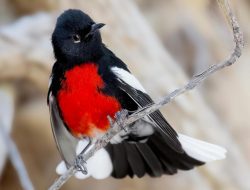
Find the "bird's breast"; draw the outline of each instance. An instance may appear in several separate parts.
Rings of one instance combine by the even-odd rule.
[[[74,136],[80,137],[83,136],[88,136],[92,137],[96,135],[101,132],[105,132],[109,127],[109,123],[107,117],[107,115],[114,117],[115,113],[121,109],[120,103],[113,97],[104,94],[101,90],[105,85],[105,84],[101,77],[98,73],[98,66],[93,63],[87,63],[75,67],[65,72],[64,77],[61,83],[61,88],[58,92],[57,96],[58,104],[62,118],[65,123]]]

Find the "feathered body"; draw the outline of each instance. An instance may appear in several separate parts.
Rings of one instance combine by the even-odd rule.
[[[95,140],[110,128],[107,116],[114,117],[116,113],[122,109],[126,109],[132,112],[153,102],[140,83],[130,72],[125,64],[118,58],[103,44],[99,30],[104,24],[97,24],[86,14],[78,10],[67,10],[58,19],[57,24],[52,36],[52,40],[55,56],[57,60],[53,67],[48,95],[48,102],[50,109],[53,133],[60,153],[67,166],[73,163],[76,156],[76,148],[78,153],[83,149],[86,144],[82,141],[86,136]],[[104,178],[110,175],[117,178],[121,178],[128,175],[141,177],[148,173],[151,176],[160,176],[163,174],[172,174],[176,173],[178,169],[188,170],[203,164],[208,161],[225,158],[225,150],[215,145],[196,140],[183,135],[178,135],[165,119],[159,110],[145,118],[136,122],[130,126],[132,130],[128,132],[123,131],[112,139],[109,145],[96,154],[87,164],[90,170],[89,174],[97,178]],[[59,173],[66,169],[65,165],[61,164],[65,169],[58,169]]]

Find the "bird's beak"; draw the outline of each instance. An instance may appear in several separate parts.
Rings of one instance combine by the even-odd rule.
[[[96,23],[98,24],[94,24],[91,26],[91,30],[90,33],[94,33],[95,32],[104,26],[106,25],[102,23]]]
[[[91,27],[91,29],[89,33],[84,37],[87,38],[92,35],[97,31],[104,26],[106,25],[102,23],[96,23],[98,24],[93,24]]]
[[[90,36],[91,36],[97,31],[104,26],[106,25],[102,23],[97,23],[99,24],[93,24],[91,25],[91,29],[87,35],[84,37],[87,38]]]

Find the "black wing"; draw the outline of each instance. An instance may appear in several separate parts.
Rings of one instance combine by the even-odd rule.
[[[160,111],[156,111],[148,116],[153,123],[155,127],[165,134],[165,137],[166,141],[171,148],[175,151],[181,153],[185,152],[184,151],[178,139],[178,135],[176,132],[165,119],[161,113]],[[117,78],[117,86],[127,94],[138,106],[140,108],[144,107],[153,103],[153,101],[150,97],[150,96],[143,92],[132,87],[121,79]]]
[[[145,93],[141,90],[134,88],[132,82],[135,86],[143,88],[139,82],[129,71],[126,65],[109,50],[106,47],[106,54],[109,56],[105,56],[101,60],[99,64],[99,72],[102,76],[104,80],[108,85],[105,86],[104,92],[112,96],[112,95],[119,99],[123,109],[127,109],[133,111],[137,110],[136,109],[144,107],[153,103],[153,100]],[[175,151],[182,153],[184,152],[180,143],[178,139],[178,135],[175,131],[164,118],[160,111],[156,111],[148,116],[151,121],[157,129],[164,133],[169,146]]]
[[[147,141],[143,143],[136,141],[134,143],[130,143],[125,140],[117,144],[109,144],[106,148],[110,155],[113,165],[113,171],[112,176],[116,178],[122,178],[128,175],[132,177],[135,175],[142,178],[146,173],[153,177],[157,177],[163,174],[172,174],[176,173],[178,169],[187,170],[191,169],[195,166],[202,165],[203,163],[191,157],[185,153],[178,139],[178,135],[165,119],[159,110],[149,115],[150,122],[157,130],[149,136]],[[135,110],[135,109],[144,107],[153,103],[153,100],[148,95],[138,88],[134,88],[133,85],[128,84],[133,77],[125,81],[123,79],[122,73],[112,73],[116,76],[112,80],[113,87],[118,91],[116,95],[119,99],[124,109]],[[127,68],[123,65],[125,75],[130,74]]]

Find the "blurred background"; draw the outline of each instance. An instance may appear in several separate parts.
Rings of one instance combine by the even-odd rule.
[[[77,8],[86,12],[98,22],[107,23],[102,32],[104,43],[119,57],[127,63],[132,72],[138,77],[150,95],[156,100],[185,84],[193,75],[199,73],[209,66],[225,59],[233,49],[232,35],[223,13],[219,8],[215,0],[128,0],[124,1],[110,0],[98,0],[94,1],[80,0],[0,0],[0,113],[1,127],[5,127],[16,144],[35,189],[47,189],[56,178],[55,168],[60,159],[59,154],[56,148],[50,126],[48,108],[46,102],[48,80],[51,68],[54,62],[53,52],[50,41],[57,16],[68,8]],[[187,172],[181,171],[175,176],[164,176],[155,179],[149,177],[117,180],[112,178],[98,181],[91,178],[83,181],[72,178],[61,189],[85,189],[106,190],[115,189],[124,190],[133,189],[138,190],[165,189],[182,190],[186,189],[193,190],[250,190],[250,119],[250,91],[249,87],[250,77],[250,55],[248,43],[250,36],[250,0],[232,0],[231,3],[245,36],[246,45],[242,56],[235,65],[215,74],[193,91],[179,97],[174,102],[169,104],[162,109],[164,114],[177,131],[226,147],[228,151],[227,159],[211,163]],[[0,190],[22,190],[16,171],[7,155],[6,141],[0,135]]]

